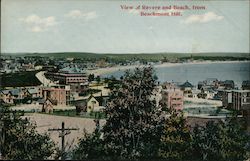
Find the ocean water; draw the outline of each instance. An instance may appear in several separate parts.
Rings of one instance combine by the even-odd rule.
[[[234,80],[235,84],[239,87],[241,87],[241,85],[242,81],[246,80],[250,80],[250,62],[225,62],[221,63],[217,62],[219,63],[201,64],[184,64],[176,66],[166,67],[159,67],[155,68],[155,71],[158,78],[158,81],[162,82],[169,81],[180,82],[184,82],[188,80],[190,82],[194,85],[197,86],[198,82],[204,80],[208,78],[216,78],[223,81],[226,80]],[[112,75],[118,79],[124,74],[124,70],[120,70],[115,72],[103,75],[102,77],[108,77],[112,76]]]

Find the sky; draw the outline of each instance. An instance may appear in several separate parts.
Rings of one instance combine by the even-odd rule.
[[[183,53],[214,52],[250,52],[249,45],[249,0],[229,0],[225,1],[211,0],[198,1],[186,0],[183,1],[175,0],[110,0],[10,0],[1,0],[1,53],[30,53],[39,52],[43,53],[56,52],[82,52],[105,53],[148,53],[171,52]],[[141,11],[149,13],[156,12],[180,12],[182,16],[140,16]],[[139,6],[171,6],[172,8],[167,10],[152,10],[134,9]],[[174,10],[173,6],[185,6],[186,4],[191,10]],[[206,10],[192,10],[192,5],[199,6],[205,6]],[[133,6],[135,8],[128,10],[122,9],[121,5]]]

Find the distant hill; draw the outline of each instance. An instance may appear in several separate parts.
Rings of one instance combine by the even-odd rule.
[[[36,57],[34,56],[46,57],[65,58],[80,58],[91,59],[110,58],[130,59],[137,58],[154,59],[171,58],[190,57],[191,55],[193,56],[206,57],[241,57],[250,58],[250,53],[225,53],[221,52],[215,53],[141,53],[129,54],[123,53],[125,54],[105,53],[98,53],[80,52],[60,52],[56,53],[7,53],[3,54],[3,55],[20,56],[25,56]]]

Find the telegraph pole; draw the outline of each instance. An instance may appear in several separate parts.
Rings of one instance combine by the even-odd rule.
[[[65,160],[66,159],[65,156],[66,158],[65,153],[65,136],[71,133],[70,131],[73,130],[79,130],[79,128],[65,128],[64,124],[65,125],[63,121],[62,123],[62,127],[60,128],[52,129],[48,129],[48,131],[58,131],[59,133],[59,137],[63,138],[61,140],[62,147],[61,149],[62,153],[61,156],[61,160]]]

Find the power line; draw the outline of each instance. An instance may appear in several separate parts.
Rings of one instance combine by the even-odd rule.
[[[63,127],[59,128],[48,129],[48,131],[58,131],[59,133],[59,137],[61,137],[61,141],[62,145],[61,152],[62,153],[61,156],[61,160],[65,160],[66,157],[65,152],[65,136],[70,134],[72,130],[79,130],[79,128],[65,128],[65,126],[64,122],[62,122],[62,126]]]

